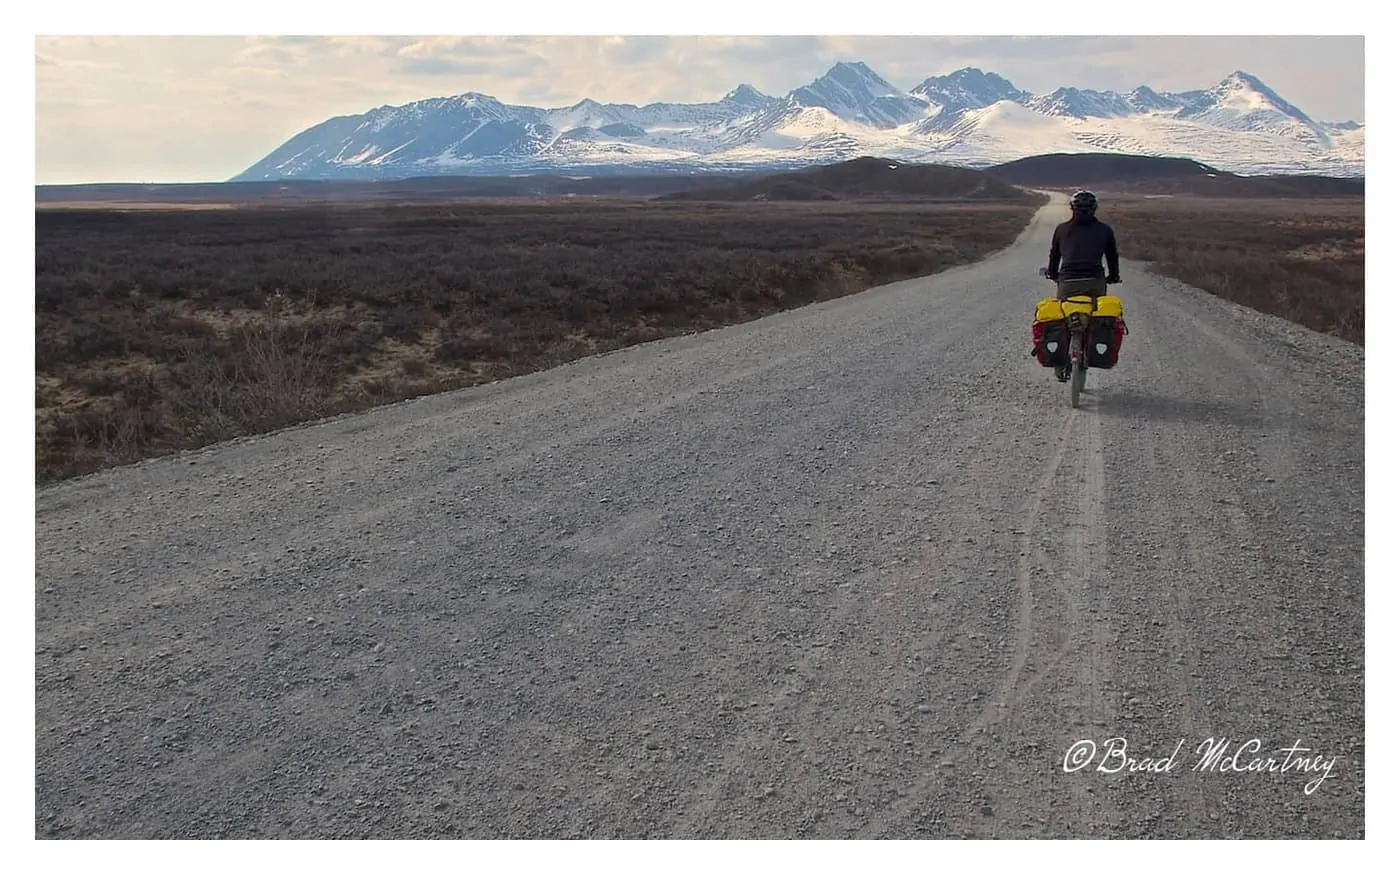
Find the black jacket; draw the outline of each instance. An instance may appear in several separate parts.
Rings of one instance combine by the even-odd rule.
[[[1049,259],[1048,274],[1059,279],[1105,279],[1103,261],[1107,261],[1107,276],[1119,277],[1119,260],[1115,236],[1111,227],[1094,217],[1083,221],[1072,219],[1059,224],[1053,233]]]

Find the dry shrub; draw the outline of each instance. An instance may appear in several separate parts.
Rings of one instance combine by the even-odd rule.
[[[1115,228],[1123,257],[1152,262],[1155,270],[1240,304],[1364,345],[1364,199],[1353,198],[1265,200],[1261,199],[1151,198],[1102,196],[1101,216]]]
[[[866,204],[670,204],[607,200],[587,203],[309,206],[289,209],[157,212],[36,211],[36,447],[42,481],[421,394],[519,374],[626,345],[728,324],[972,261],[1013,242],[1033,213],[1034,205]]]

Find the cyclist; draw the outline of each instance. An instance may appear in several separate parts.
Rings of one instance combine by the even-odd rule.
[[[1046,276],[1057,282],[1057,298],[1062,301],[1072,295],[1088,295],[1096,298],[1107,293],[1107,285],[1121,282],[1118,250],[1114,233],[1111,227],[1097,218],[1098,199],[1092,191],[1079,190],[1070,199],[1071,219],[1058,225],[1053,231]],[[1068,371],[1057,366],[1056,377],[1062,382],[1068,379]]]

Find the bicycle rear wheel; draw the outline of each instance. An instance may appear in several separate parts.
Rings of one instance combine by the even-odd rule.
[[[1073,408],[1079,408],[1080,394],[1085,382],[1085,364],[1083,348],[1084,339],[1082,329],[1075,328],[1071,336],[1069,354],[1071,371],[1070,376],[1070,401]]]

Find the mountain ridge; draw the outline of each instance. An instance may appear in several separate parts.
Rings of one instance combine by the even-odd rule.
[[[1161,93],[1143,84],[1126,93],[1065,86],[1043,94],[1031,94],[996,73],[968,67],[929,77],[905,92],[862,61],[842,61],[813,81],[773,97],[743,82],[717,100],[698,103],[601,103],[587,97],[568,107],[547,108],[510,104],[476,91],[374,108],[358,115],[335,116],[300,132],[229,181],[330,178],[400,178],[440,173],[472,175],[579,171],[609,167],[665,172],[711,172],[796,169],[875,153],[908,162],[983,167],[1038,154],[1076,150],[1190,158],[1236,173],[1364,175],[1365,126],[1357,121],[1315,121],[1256,77],[1236,69],[1208,89]]]

